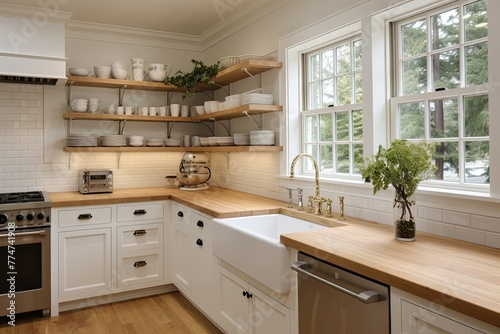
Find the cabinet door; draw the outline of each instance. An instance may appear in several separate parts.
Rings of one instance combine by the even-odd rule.
[[[182,228],[174,227],[173,236],[173,252],[174,256],[173,263],[173,281],[178,288],[185,293],[187,293],[190,285],[191,279],[191,268],[192,266],[190,253],[191,246],[189,241],[190,237],[190,233]]]
[[[401,312],[402,320],[402,326],[401,333],[422,334],[477,334],[484,333],[470,327],[434,312],[416,305],[412,303],[402,300],[402,308]]]
[[[248,320],[250,305],[249,307],[250,301],[243,293],[248,293],[248,283],[221,267],[219,267],[219,286],[220,284],[219,309],[220,315],[223,321],[222,327],[228,332],[233,333],[249,333],[250,326],[249,325]],[[273,333],[281,333],[279,330]]]
[[[80,231],[60,232],[58,237],[59,247],[59,297],[73,296],[77,298],[89,297],[110,292],[112,285],[111,260],[111,228],[102,228]]]
[[[197,301],[203,303],[202,309],[212,309],[208,306],[213,304],[212,261],[212,251],[211,244],[204,239],[194,236],[189,241],[191,245],[192,254],[191,269],[192,267],[191,277],[191,290]]]
[[[250,285],[250,291],[252,296],[251,301],[251,307],[249,317],[253,331],[252,334],[261,334],[276,333],[287,334],[291,333],[291,321],[290,310],[286,307],[270,297],[261,291]]]

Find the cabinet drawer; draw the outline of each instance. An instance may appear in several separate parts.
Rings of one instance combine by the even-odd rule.
[[[153,249],[151,250],[135,251],[133,252],[121,253],[118,258],[118,279],[119,277],[118,286],[120,287],[163,280],[163,249]]]
[[[112,219],[112,207],[81,207],[81,208],[65,210],[59,210],[58,213],[59,228],[78,226],[84,226],[100,224],[104,224],[111,223]]]
[[[157,248],[163,248],[163,223],[155,223],[153,224],[144,224],[129,226],[121,226],[117,228],[118,248],[119,252],[125,251],[138,250]]]
[[[164,219],[164,203],[144,203],[142,204],[126,205],[117,207],[117,222],[140,221],[144,220],[159,219]]]
[[[211,241],[212,222],[212,218],[209,217],[192,211],[190,217],[190,224],[192,229],[195,233],[196,234],[202,236],[208,240],[209,241]]]

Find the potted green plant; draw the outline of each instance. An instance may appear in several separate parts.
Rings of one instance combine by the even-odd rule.
[[[182,87],[186,89],[186,91],[182,97],[183,99],[194,96],[196,91],[196,86],[201,84],[209,86],[212,82],[213,77],[217,75],[220,69],[219,63],[213,65],[207,66],[201,61],[192,59],[191,61],[194,65],[193,71],[189,72],[177,71],[174,75],[165,79],[165,84],[169,85],[173,85],[180,88]]]
[[[415,203],[411,198],[421,181],[431,178],[434,174],[436,168],[433,164],[432,159],[432,151],[435,145],[430,143],[420,142],[416,143],[403,140],[394,140],[387,150],[380,145],[378,151],[372,158],[366,158],[362,167],[361,166],[362,177],[369,180],[373,185],[373,191],[375,195],[381,189],[387,189],[391,184],[395,190],[394,206],[400,210],[400,215],[395,224],[395,236],[396,240],[405,241],[415,241],[415,223],[411,208],[411,206]]]

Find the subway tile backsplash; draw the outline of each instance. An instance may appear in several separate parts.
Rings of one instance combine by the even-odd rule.
[[[108,154],[104,153],[68,154],[59,149],[55,155],[44,161],[44,86],[0,83],[0,192],[36,190],[45,190],[50,192],[69,191],[76,191],[78,170],[84,168],[108,168],[114,170],[115,188],[153,187],[166,185],[165,175],[176,175],[182,154],[178,153],[136,153]],[[235,153],[211,153],[212,184],[219,186],[287,201],[287,191],[277,186],[277,178],[280,173],[281,152],[239,152]],[[432,207],[417,203],[414,209],[418,230],[465,241],[500,248],[500,218],[486,215],[472,214],[467,207],[460,207],[454,211],[449,208],[443,209],[433,203]],[[394,216],[391,197],[371,196],[371,191],[361,195],[357,189],[344,185],[341,192],[334,186],[322,186],[322,194],[334,200],[340,195],[345,196],[345,211],[346,215],[388,225],[393,224]],[[304,190],[304,198],[312,194],[313,188]],[[334,211],[338,213],[338,204],[335,200]]]

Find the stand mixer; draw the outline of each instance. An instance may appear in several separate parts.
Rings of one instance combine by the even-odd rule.
[[[181,185],[181,190],[199,190],[208,189],[208,185],[205,183],[211,178],[211,172],[208,166],[209,162],[209,158],[206,154],[202,153],[192,153],[188,152],[183,155],[183,157],[179,166],[179,171],[177,175],[177,179]]]

